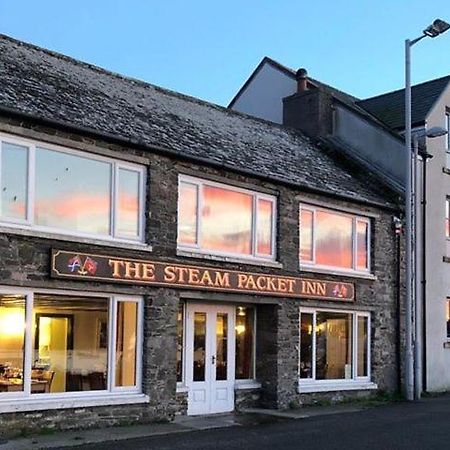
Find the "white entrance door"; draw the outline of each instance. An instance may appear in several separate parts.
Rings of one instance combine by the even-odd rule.
[[[188,415],[206,414],[232,411],[234,406],[235,356],[235,352],[234,307],[228,306],[188,304],[186,318],[186,383],[189,390],[188,395]]]

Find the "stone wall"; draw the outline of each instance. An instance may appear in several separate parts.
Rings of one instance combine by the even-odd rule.
[[[55,427],[107,425],[131,421],[170,420],[176,413],[186,413],[186,394],[176,394],[176,323],[180,291],[131,285],[58,280],[49,278],[51,247],[83,252],[172,261],[281,275],[303,276],[356,283],[356,299],[353,305],[326,301],[259,298],[254,296],[208,295],[209,301],[252,302],[257,304],[257,344],[256,367],[257,377],[263,386],[259,392],[236,391],[236,407],[252,403],[267,407],[285,408],[304,403],[315,395],[298,395],[297,390],[299,327],[299,306],[325,307],[369,311],[372,315],[372,377],[382,391],[395,391],[397,384],[397,358],[395,348],[397,335],[396,294],[396,250],[392,222],[393,212],[311,193],[259,179],[204,166],[95,139],[89,136],[81,136],[8,119],[0,122],[0,131],[16,133],[28,137],[91,152],[124,159],[136,159],[147,166],[147,220],[145,236],[148,249],[120,248],[113,245],[101,245],[75,238],[38,237],[32,233],[14,232],[0,229],[0,285],[20,286],[38,288],[142,295],[145,299],[143,370],[143,391],[150,397],[150,404],[113,407],[102,407],[0,415],[0,430],[21,429],[25,427]],[[249,264],[197,257],[177,256],[176,246],[177,232],[177,180],[180,173],[202,177],[276,195],[278,199],[277,248],[278,260],[282,267]],[[332,207],[353,209],[360,213],[376,214],[372,221],[372,257],[373,279],[363,279],[331,274],[315,274],[298,270],[299,233],[298,224],[298,204],[307,201],[325,203]],[[336,393],[330,393],[329,398],[336,398]]]

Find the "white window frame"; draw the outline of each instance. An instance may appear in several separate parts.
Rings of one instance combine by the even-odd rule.
[[[257,310],[256,305],[250,304],[238,304],[235,309],[235,324],[236,322],[236,317],[239,306],[243,306],[252,309],[253,313],[252,314],[253,324],[254,330],[253,328],[252,351],[252,368],[253,378],[239,379],[235,378],[235,382],[237,385],[242,384],[244,385],[248,383],[253,383],[257,380],[256,367],[256,346],[257,324]],[[235,339],[235,346],[236,344],[236,337]]]
[[[143,339],[143,297],[134,295],[115,295],[108,293],[98,293],[74,291],[23,288],[0,286],[0,295],[20,295],[25,297],[25,340],[24,344],[23,391],[19,392],[0,392],[0,413],[4,404],[9,404],[12,399],[25,403],[44,402],[60,402],[60,404],[72,399],[100,399],[99,404],[103,403],[105,399],[134,394],[142,394],[142,361]],[[108,302],[108,357],[107,389],[103,390],[56,393],[47,393],[31,394],[31,371],[34,348],[32,336],[34,296],[39,294],[67,296],[74,295],[84,297],[104,298]],[[134,302],[138,303],[138,309],[136,353],[136,385],[128,387],[115,387],[115,356],[116,352],[115,345],[115,333],[117,318],[117,303],[121,301]]]
[[[312,212],[312,260],[301,260],[300,255],[301,241],[299,247],[299,265],[300,269],[305,268],[327,270],[335,272],[363,274],[366,275],[371,273],[371,223],[370,218],[349,213],[345,213],[331,208],[326,208],[308,204],[300,203],[299,208],[298,221],[299,219],[299,242],[301,238],[301,210]],[[322,211],[333,214],[338,215],[352,219],[352,268],[346,268],[342,267],[316,264],[316,211]],[[366,238],[367,256],[367,268],[359,268],[357,265],[357,223],[360,222],[367,224],[367,234]]]
[[[447,224],[448,222],[450,226],[450,196],[446,196],[445,203],[445,212],[444,231],[446,240],[450,240],[450,236],[447,232]],[[450,231],[450,227],[449,225],[449,229]]]
[[[12,136],[0,133],[0,165],[2,160],[2,144],[7,143],[28,148],[27,208],[27,216],[25,220],[10,219],[0,216],[0,224],[8,227],[34,230],[38,232],[94,239],[113,242],[135,243],[144,243],[145,217],[145,200],[146,170],[145,166],[102,156],[52,144]],[[111,167],[110,218],[110,229],[108,235],[88,233],[56,227],[38,225],[34,223],[35,189],[35,171],[36,147],[80,157],[85,159],[108,163]],[[119,168],[139,173],[138,203],[139,207],[138,222],[138,237],[122,236],[116,232],[118,211]]]
[[[298,363],[298,380],[300,392],[344,389],[348,388],[352,389],[352,384],[357,388],[374,387],[371,381],[371,313],[352,310],[347,310],[324,308],[307,308],[301,307],[299,310],[299,330]],[[318,312],[339,313],[348,314],[352,314],[352,379],[334,379],[316,380],[316,320]],[[313,338],[312,343],[312,378],[300,378],[301,360],[301,334],[300,329],[302,312],[304,314],[312,314],[313,318],[312,334]],[[358,332],[357,334],[358,320],[361,316],[367,319],[367,376],[357,376],[358,354]]]
[[[181,184],[184,183],[197,186],[197,210],[196,233],[196,244],[186,244],[177,242],[177,249],[194,253],[219,256],[230,258],[237,258],[246,260],[261,261],[276,261],[277,212],[277,199],[275,196],[241,188],[230,185],[202,179],[185,175],[179,175],[178,186],[178,211],[180,211],[181,192]],[[203,189],[204,185],[246,194],[252,196],[252,254],[248,255],[238,253],[224,252],[202,248],[202,227],[201,212],[203,208]],[[272,239],[271,241],[272,255],[264,255],[257,252],[257,221],[258,210],[257,206],[259,200],[265,200],[271,202],[273,210],[272,221]],[[178,236],[180,223],[178,214],[177,212]]]

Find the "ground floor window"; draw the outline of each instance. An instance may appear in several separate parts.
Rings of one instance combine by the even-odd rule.
[[[137,297],[67,294],[59,292],[10,291],[0,288],[0,400],[9,395],[38,396],[98,391],[109,392],[139,392],[141,375],[142,325],[142,299]]]
[[[446,304],[446,333],[447,339],[450,339],[450,299],[447,299]]]
[[[300,348],[299,377],[301,383],[336,381],[364,380],[368,381],[370,377],[370,315],[366,313],[325,310],[300,309]]]

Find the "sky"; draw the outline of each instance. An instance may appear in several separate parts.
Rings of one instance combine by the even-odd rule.
[[[402,87],[404,82],[404,39],[419,36],[423,29],[438,17],[450,22],[450,0],[380,0],[376,1],[358,0],[239,0],[214,1],[198,0],[183,1],[179,0],[0,0],[0,33],[41,46],[156,85],[226,106],[263,57],[268,56],[293,69],[304,67],[312,77],[361,98],[365,98]],[[424,39],[412,51],[412,82],[416,83],[450,74],[450,31],[435,39]]]

